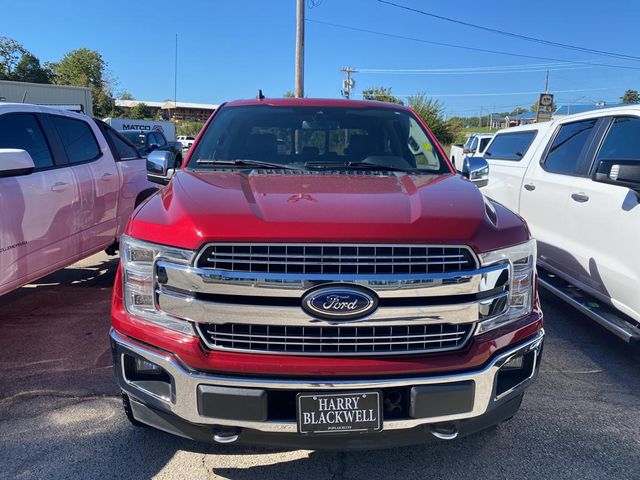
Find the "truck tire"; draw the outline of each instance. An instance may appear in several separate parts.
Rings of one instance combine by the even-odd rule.
[[[132,425],[136,427],[146,427],[146,425],[136,420],[133,415],[129,398],[127,394],[123,393],[122,394],[123,409],[125,413],[127,418]]]

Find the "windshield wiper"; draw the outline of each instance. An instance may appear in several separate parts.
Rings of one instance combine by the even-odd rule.
[[[342,169],[346,168],[371,170],[386,171],[411,172],[415,172],[417,169],[395,167],[394,166],[373,164],[367,162],[351,161],[349,162],[343,162],[339,163],[333,162],[307,162],[304,164],[305,168],[313,168]]]
[[[217,166],[246,167],[250,168],[255,167],[255,168],[274,169],[286,169],[299,170],[299,168],[283,164],[253,160],[236,159],[234,160],[221,160],[199,159],[195,163],[199,165]]]

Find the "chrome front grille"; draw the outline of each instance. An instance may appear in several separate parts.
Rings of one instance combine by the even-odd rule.
[[[370,245],[348,244],[233,244],[208,244],[197,260],[197,267],[228,271],[263,273],[304,274],[335,274],[340,275],[351,274],[355,275],[368,274],[392,275],[399,274],[427,274],[471,271],[476,267],[475,257],[467,247],[455,246],[389,245],[381,244]]]
[[[365,355],[410,354],[444,351],[461,348],[469,337],[473,327],[473,324],[437,324],[390,326],[296,326],[225,323],[221,324],[197,324],[200,335],[208,348],[238,351],[250,351],[258,353],[305,355]]]

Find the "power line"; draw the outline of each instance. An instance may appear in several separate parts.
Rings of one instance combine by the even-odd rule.
[[[457,71],[480,70],[510,69],[533,68],[543,67],[546,68],[554,67],[571,66],[571,64],[566,62],[558,62],[550,63],[531,64],[505,65],[487,66],[465,67],[449,67],[439,68],[417,69],[364,69],[370,71],[424,71]]]
[[[493,96],[510,96],[521,95],[540,94],[538,90],[533,91],[511,92],[494,93],[490,92],[476,93],[469,93],[435,94],[429,93],[428,96],[433,97],[470,97]],[[558,90],[554,90],[554,93],[564,93],[577,92],[596,91],[609,90],[611,87],[603,87],[599,88],[576,89]],[[398,97],[409,97],[417,95],[415,94],[395,94],[394,92],[393,96]]]
[[[551,46],[600,55],[622,59],[638,61],[640,57],[584,47],[557,42],[515,33],[475,24],[451,18],[399,4],[384,0],[378,0],[378,2],[409,11],[452,23],[458,24],[477,29],[493,33]]]
[[[489,74],[532,73],[554,71],[565,71],[594,68],[586,65],[580,66],[567,65],[563,67],[558,64],[558,67],[532,66],[529,68],[510,68],[507,66],[504,68],[494,67],[484,68],[480,67],[476,68],[460,68],[422,69],[360,69],[360,72],[366,74],[380,74],[403,75],[464,75]]]
[[[503,55],[540,60],[586,65],[600,67],[616,68],[636,70],[640,70],[640,67],[636,67],[624,65],[605,64],[588,61],[570,60],[514,53],[496,50],[487,49],[427,40],[423,39],[362,28],[307,18],[306,22],[320,24],[353,31],[387,37],[433,45],[479,52]]]

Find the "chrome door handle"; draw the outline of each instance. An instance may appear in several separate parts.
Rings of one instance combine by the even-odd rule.
[[[589,196],[582,192],[578,192],[580,193],[575,193],[571,194],[571,198],[575,201],[580,203],[584,203],[588,201],[589,200]]]
[[[524,187],[526,190],[531,191],[535,190],[536,186],[533,184],[525,184]]]
[[[70,184],[66,182],[56,182],[55,184],[51,186],[51,191],[62,191],[66,189]]]
[[[108,173],[104,173],[101,178],[104,181],[110,181],[113,176],[113,174],[106,172]]]

